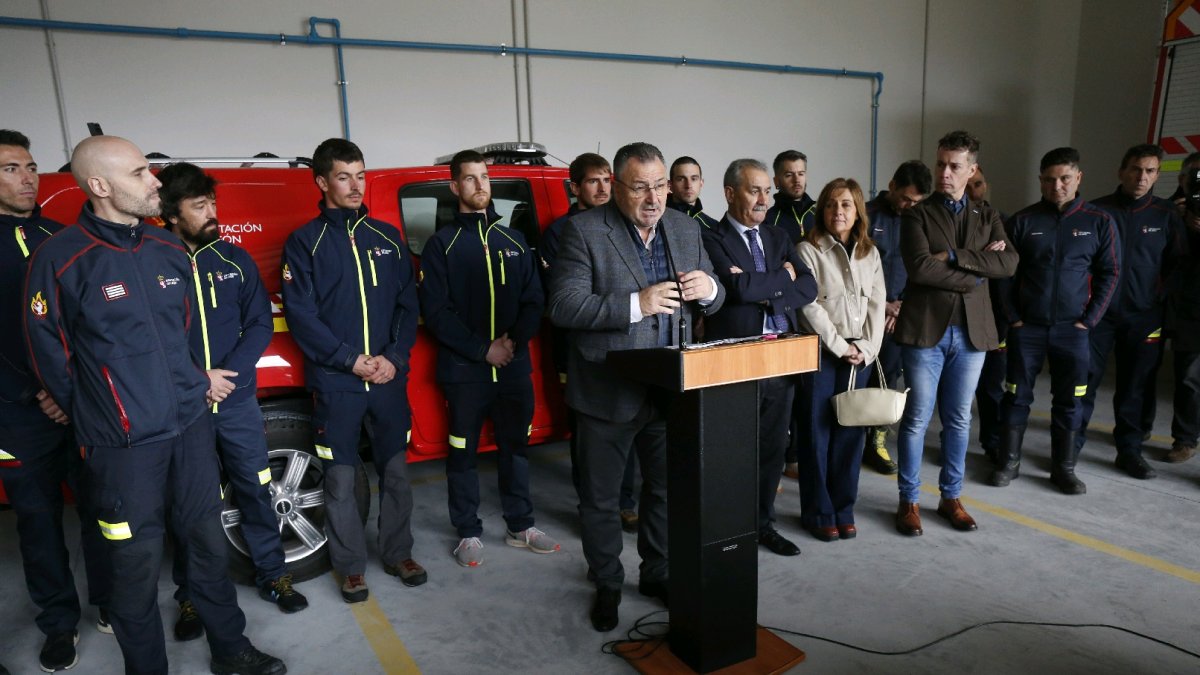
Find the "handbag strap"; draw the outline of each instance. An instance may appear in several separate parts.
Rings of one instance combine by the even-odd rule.
[[[888,388],[880,360],[877,356],[876,363],[877,371],[881,388]],[[848,382],[847,391],[853,391],[855,388],[855,376],[856,366],[852,364]]]

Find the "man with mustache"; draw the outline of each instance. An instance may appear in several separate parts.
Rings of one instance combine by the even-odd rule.
[[[597,591],[590,615],[593,627],[600,632],[612,631],[618,623],[624,572],[619,556],[623,547],[618,505],[621,478],[629,453],[637,451],[643,479],[639,515],[638,550],[641,557],[639,593],[667,601],[666,399],[644,385],[625,378],[605,364],[608,351],[678,344],[679,318],[693,321],[699,314],[716,312],[724,299],[724,289],[716,279],[700,236],[701,226],[681,213],[664,208],[669,181],[661,152],[648,143],[632,143],[619,149],[614,159],[614,196],[610,202],[571,219],[564,230],[551,283],[550,318],[556,325],[572,330],[568,369],[567,402],[577,413],[579,437],[580,505],[583,550]],[[677,275],[670,275],[666,251],[668,238]]]
[[[207,393],[212,386],[190,355],[187,331],[194,294],[191,263],[179,238],[143,220],[160,214],[159,184],[141,151],[126,139],[94,135],[77,144],[71,158],[71,172],[88,199],[75,225],[51,237],[33,254],[27,279],[25,324],[36,374],[73,423],[93,492],[98,524],[105,539],[112,568],[112,597],[107,609],[129,673],[167,673],[168,664],[157,600],[165,520],[170,517],[173,531],[186,542],[188,590],[207,632],[213,673],[276,674],[287,672],[283,662],[255,649],[244,635],[245,619],[227,571],[227,546],[220,519],[219,473]]]
[[[728,296],[721,310],[706,319],[706,339],[710,340],[798,332],[796,311],[813,300],[817,293],[816,279],[802,261],[782,228],[760,227],[765,220],[771,185],[765,164],[755,159],[739,159],[730,164],[724,175],[724,188],[729,210],[715,227],[702,230],[705,249]],[[794,380],[788,376],[759,380],[759,432],[758,539],[761,546],[781,556],[798,556],[801,550],[774,528],[775,512],[774,503],[783,467],[794,396]]]
[[[471,149],[458,152],[450,161],[451,190],[460,202],[453,223],[437,231],[423,249],[420,297],[425,326],[438,343],[436,378],[448,402],[450,450],[446,465],[450,518],[460,539],[452,554],[464,568],[483,564],[482,522],[479,518],[479,481],[476,466],[480,436],[485,419],[491,418],[498,451],[498,478],[508,545],[543,554],[554,553],[561,548],[553,538],[534,526],[533,504],[530,492],[527,446],[534,409],[534,399],[529,342],[539,331],[544,302],[536,258],[519,231],[503,226],[491,203],[491,183],[484,157]]]
[[[282,272],[284,309],[290,331],[305,356],[305,384],[314,394],[313,432],[315,449],[323,464],[328,545],[333,568],[345,578],[340,591],[345,603],[365,602],[370,594],[365,579],[368,545],[355,494],[361,428],[368,423],[374,466],[379,477],[379,548],[385,572],[411,587],[426,583],[427,571],[412,558],[412,489],[407,477],[406,450],[412,425],[406,390],[410,352],[417,336],[418,306],[413,265],[405,242],[394,226],[369,217],[364,201],[366,182],[364,159],[360,148],[348,140],[333,138],[320,143],[313,155],[313,177],[323,196],[318,217],[293,232],[285,243]]]
[[[278,520],[272,507],[271,479],[262,415],[256,399],[256,364],[272,338],[273,328],[270,305],[255,262],[245,250],[220,238],[216,207],[216,180],[191,163],[176,163],[158,172],[163,221],[186,245],[192,264],[193,297],[189,339],[193,354],[205,370],[211,385],[208,392],[221,461],[241,515],[241,529],[256,569],[256,582],[260,597],[274,603],[286,614],[307,608],[307,599],[292,587],[292,577],[286,570]],[[181,607],[174,629],[175,639],[185,641],[201,637],[203,627],[187,592],[185,556],[178,551],[174,559],[175,596]]]

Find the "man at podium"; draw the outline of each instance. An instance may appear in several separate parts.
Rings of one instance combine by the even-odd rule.
[[[719,310],[725,295],[702,244],[700,226],[686,215],[665,208],[669,180],[661,151],[648,143],[633,143],[621,148],[615,155],[613,199],[570,220],[564,230],[551,280],[550,319],[571,332],[566,399],[577,414],[580,511],[583,550],[597,591],[590,616],[594,628],[604,633],[617,627],[624,571],[619,558],[623,546],[618,494],[629,451],[637,452],[643,475],[639,514],[638,549],[641,559],[638,592],[667,601],[666,402],[644,385],[624,378],[604,365],[608,351],[675,345],[698,315]]]
[[[715,227],[703,231],[704,244],[720,280],[727,290],[728,298],[721,310],[706,320],[705,339],[710,340],[797,332],[796,311],[816,298],[817,286],[811,270],[802,262],[783,228],[759,227],[765,220],[771,183],[765,164],[756,159],[737,159],[730,164],[724,175],[724,190],[729,210]],[[775,517],[774,503],[783,467],[794,395],[793,378],[785,376],[764,379],[759,382],[759,430],[758,541],[760,545],[781,556],[798,556],[801,550],[772,527]]]

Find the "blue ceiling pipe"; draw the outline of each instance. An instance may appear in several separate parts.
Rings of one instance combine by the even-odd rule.
[[[192,39],[206,39],[266,42],[285,45],[289,42],[311,45],[324,45],[336,47],[344,136],[349,139],[349,117],[342,47],[360,47],[507,55],[521,55],[576,59],[652,63],[805,75],[867,79],[873,82],[871,125],[870,194],[875,196],[878,143],[878,111],[884,76],[882,72],[771,64],[737,61],[638,54],[552,49],[494,45],[387,40],[342,37],[338,19],[313,17],[309,19],[310,30],[308,34],[263,33],[141,26],[64,21],[0,16],[0,26],[8,26],[54,30]],[[320,24],[332,25],[334,37],[318,35],[316,27]]]

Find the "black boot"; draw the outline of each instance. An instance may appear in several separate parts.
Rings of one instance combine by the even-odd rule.
[[[1078,451],[1076,447],[1076,432],[1072,430],[1067,430],[1052,426],[1051,433],[1051,455],[1052,461],[1051,482],[1067,495],[1080,495],[1086,493],[1086,485],[1076,477],[1074,472]]]
[[[990,478],[990,482],[993,486],[1002,487],[1009,485],[1012,480],[1019,477],[1020,461],[1025,427],[1012,427],[1005,425],[1001,430],[999,447],[996,453],[996,466]]]

